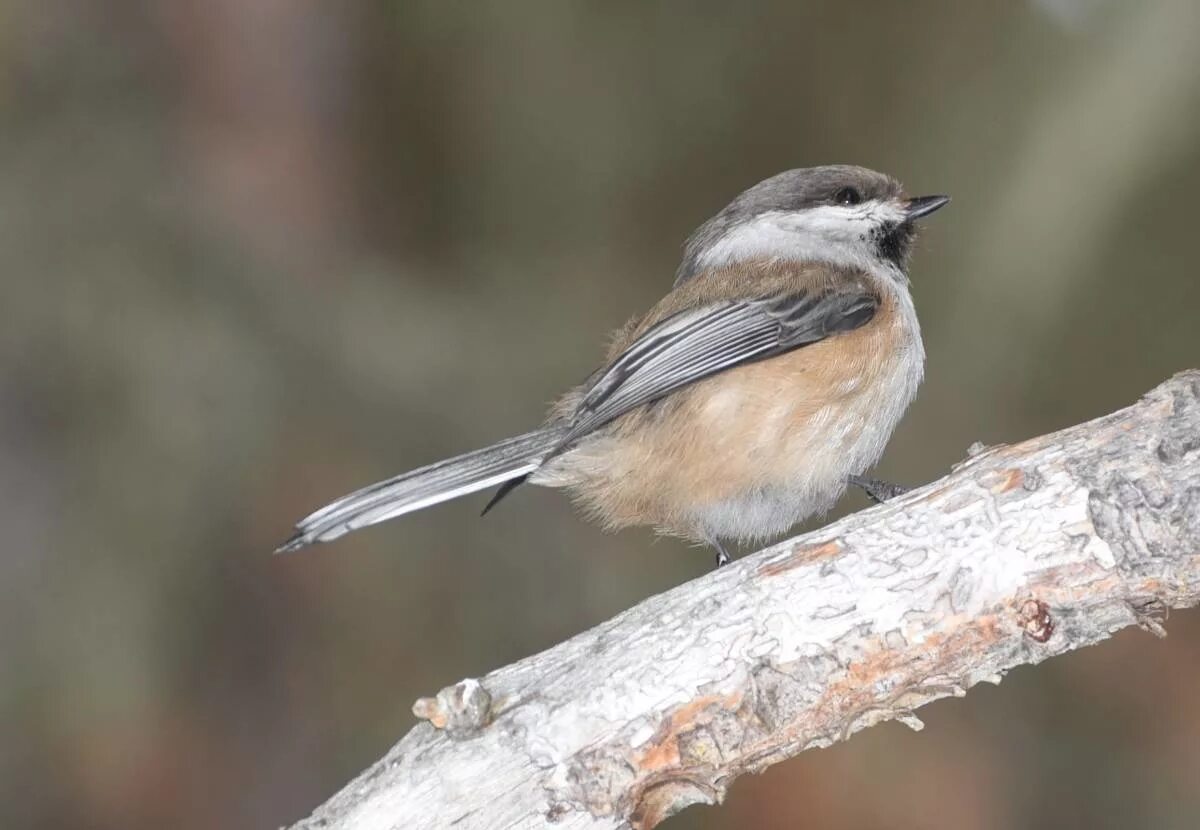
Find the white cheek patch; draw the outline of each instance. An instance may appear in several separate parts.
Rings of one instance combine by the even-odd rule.
[[[792,213],[780,212],[776,214],[778,223],[783,227],[797,234],[807,234],[833,241],[838,240],[852,241],[868,235],[875,229],[890,221],[903,221],[903,211],[889,203],[873,201],[857,205],[827,205]]]
[[[734,228],[701,255],[697,263],[700,268],[718,267],[751,259],[789,259],[826,262],[835,265],[876,272],[883,268],[891,270],[892,266],[879,258],[874,232],[885,224],[904,221],[904,211],[893,202],[873,201],[854,206],[826,205],[795,212],[775,211],[764,213]]]

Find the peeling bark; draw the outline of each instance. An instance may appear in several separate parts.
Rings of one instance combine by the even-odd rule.
[[[1200,370],[1181,373],[1126,410],[1016,445],[979,449],[951,475],[889,502],[767,549],[649,600],[551,649],[419,701],[413,710],[424,719],[385,756],[295,828],[649,828],[691,803],[720,803],[733,779],[892,718],[919,730],[916,708],[939,698],[962,695],[979,681],[998,683],[1006,671],[1105,639],[1133,623],[1161,636],[1168,609],[1200,602]]]

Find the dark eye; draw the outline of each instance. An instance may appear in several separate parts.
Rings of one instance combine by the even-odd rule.
[[[834,195],[834,203],[841,205],[858,205],[862,200],[861,196],[858,190],[852,187],[845,187],[838,190]]]

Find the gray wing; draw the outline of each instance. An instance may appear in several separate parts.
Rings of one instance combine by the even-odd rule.
[[[641,405],[652,402],[681,387],[735,366],[774,356],[862,326],[873,318],[879,303],[877,296],[863,292],[813,293],[804,292],[761,299],[724,302],[677,314],[652,327],[594,378],[571,419],[570,430],[560,446],[564,448],[575,440]]]

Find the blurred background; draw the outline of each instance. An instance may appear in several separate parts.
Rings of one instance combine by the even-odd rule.
[[[1200,358],[1195,192],[1200,186],[1200,5],[1193,0],[879,3],[477,3],[199,0],[167,3],[10,0],[0,11],[0,826],[16,828],[270,828],[301,818],[410,729],[413,699],[542,649],[711,567],[711,554],[637,530],[608,536],[578,519],[560,494],[524,488],[481,521],[482,496],[438,507],[295,556],[269,556],[299,516],[357,486],[530,428],[554,396],[594,368],[607,332],[650,305],[670,284],[683,237],[743,188],[782,169],[845,160],[895,173],[915,192],[950,192],[955,203],[929,223],[911,272],[929,355],[926,386],[889,448],[880,475],[912,484],[940,476],[973,441],[1012,442],[1112,411]],[[1200,820],[1200,614],[1173,617],[1165,643],[1137,631],[922,711],[923,734],[890,723],[737,783],[726,806],[685,811],[667,828],[1194,828]]]

